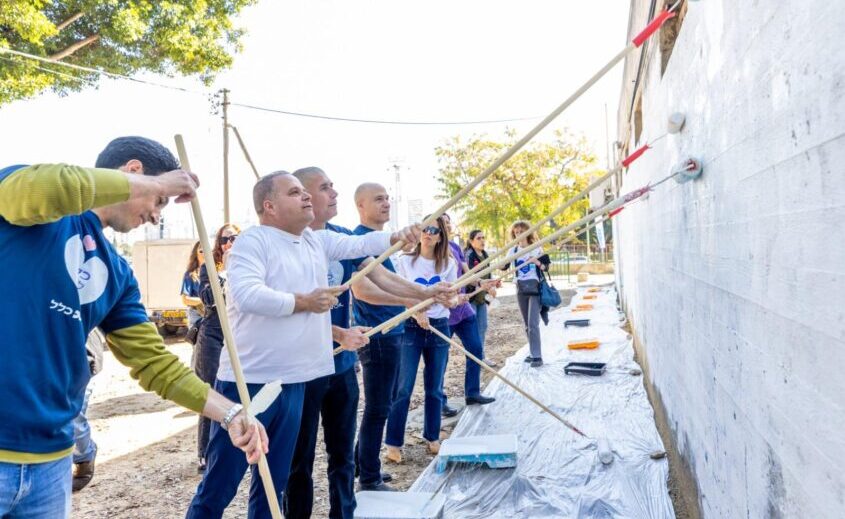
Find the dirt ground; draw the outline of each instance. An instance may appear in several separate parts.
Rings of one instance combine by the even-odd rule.
[[[89,410],[89,416],[94,438],[99,447],[95,477],[91,484],[73,497],[73,518],[154,518],[169,519],[183,516],[200,480],[196,472],[196,416],[141,390],[128,375],[128,371],[107,354],[103,372],[94,379],[94,392]],[[491,311],[485,350],[487,357],[500,364],[526,342],[514,296],[500,297],[502,305]],[[392,485],[399,489],[407,489],[432,458],[427,452],[419,430],[409,425],[403,464],[385,464],[383,468],[394,476]],[[315,466],[315,491],[314,518],[328,517],[328,510],[325,453],[319,443]],[[453,348],[447,370],[446,393],[457,402],[463,401],[464,358]],[[249,479],[246,475],[238,493],[225,513],[226,518],[245,518]],[[168,347],[186,361],[190,358],[190,345],[174,341]],[[414,410],[422,406],[422,388],[418,387],[412,400],[409,422],[413,422]],[[456,420],[444,420],[443,437],[448,437]],[[482,370],[484,385],[492,377]],[[572,295],[564,292],[564,305]]]

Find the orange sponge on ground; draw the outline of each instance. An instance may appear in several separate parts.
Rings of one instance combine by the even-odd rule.
[[[578,339],[572,340],[568,342],[568,347],[570,350],[587,349],[597,349],[600,343],[598,339],[590,338],[592,339]]]

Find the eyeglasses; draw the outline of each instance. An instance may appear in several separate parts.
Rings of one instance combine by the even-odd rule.
[[[238,235],[232,235],[230,236],[222,236],[220,237],[220,241],[221,245],[224,245],[228,243],[234,243]]]
[[[422,229],[422,232],[426,234],[433,235],[439,235],[441,232],[440,228],[436,226],[429,226]]]

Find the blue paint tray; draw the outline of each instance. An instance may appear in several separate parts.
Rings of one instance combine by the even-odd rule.
[[[434,493],[430,492],[393,492],[364,491],[356,493],[357,506],[354,513],[354,519],[442,519],[446,496],[438,495],[431,499]]]
[[[435,469],[439,473],[444,472],[449,462],[459,462],[484,464],[491,468],[508,468],[515,467],[517,463],[517,437],[513,434],[506,434],[502,435],[469,436],[457,438],[453,437],[443,441],[439,453]]]

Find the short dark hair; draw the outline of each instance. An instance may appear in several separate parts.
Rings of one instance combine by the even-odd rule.
[[[147,138],[136,136],[118,137],[111,141],[97,157],[95,167],[117,169],[134,159],[140,161],[143,166],[143,174],[148,175],[159,175],[165,172],[179,169],[179,162],[170,151],[160,143]]]
[[[263,206],[264,201],[273,196],[274,180],[277,176],[290,175],[289,171],[279,170],[261,177],[254,186],[253,191],[253,199],[255,211],[259,215],[263,214],[264,209]]]

